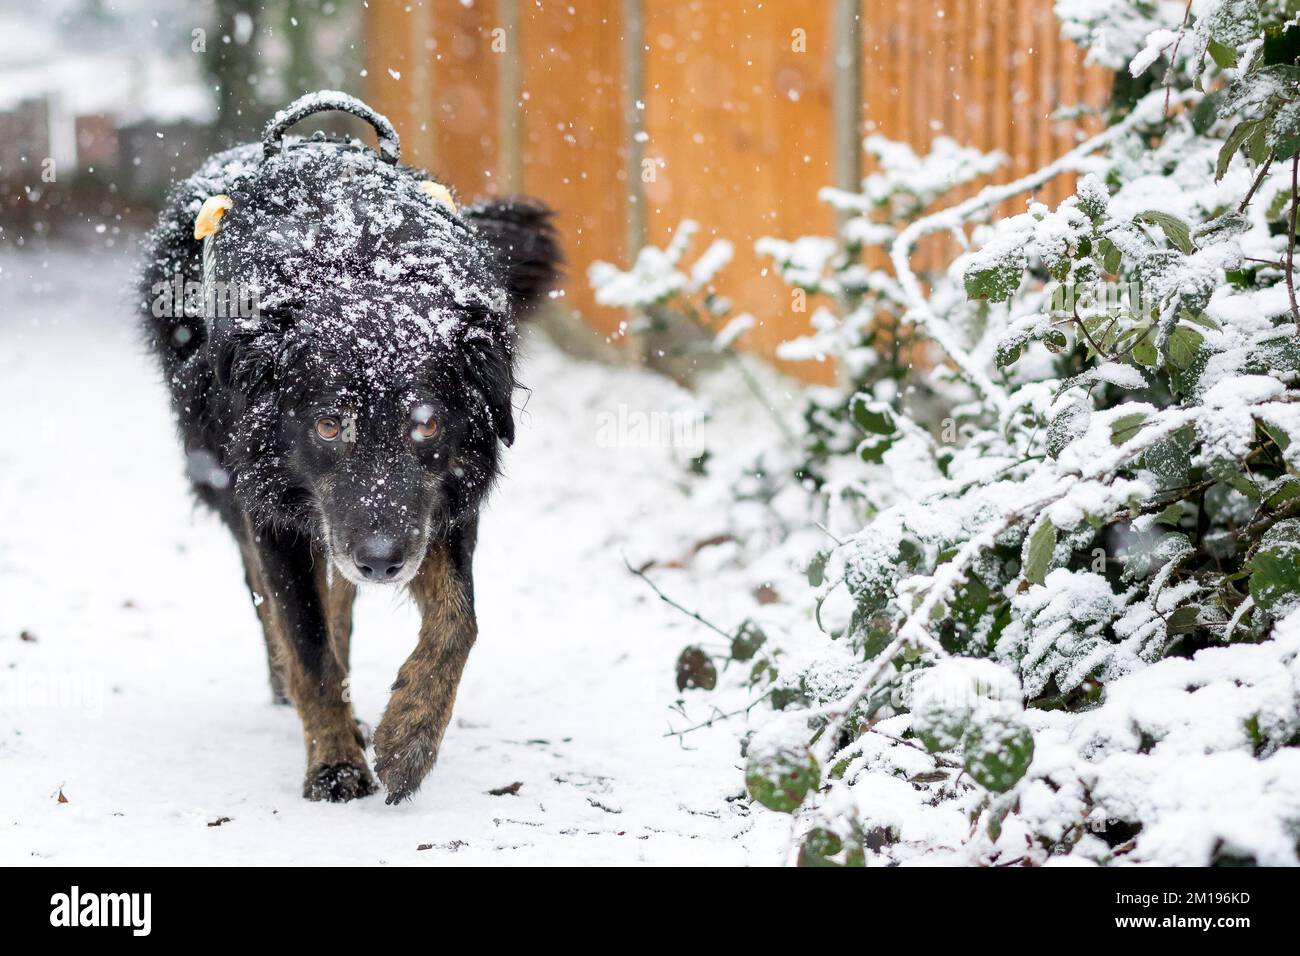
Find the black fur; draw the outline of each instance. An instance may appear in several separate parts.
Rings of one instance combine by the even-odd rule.
[[[385,536],[396,541],[412,571],[432,550],[463,542],[498,471],[500,443],[512,443],[516,320],[540,301],[555,282],[560,258],[549,210],[528,200],[488,201],[452,213],[419,190],[424,172],[383,162],[368,150],[287,139],[284,151],[264,161],[260,144],[218,153],[173,190],[149,240],[140,286],[145,330],[166,377],[196,493],[222,516],[248,553],[263,552],[258,571],[277,595],[298,595],[281,616],[292,631],[283,641],[308,680],[320,673],[327,614],[292,577],[276,572],[328,554],[349,578],[360,572],[352,556],[362,542]],[[194,219],[207,196],[225,193],[234,201],[215,238],[217,286],[256,304],[256,314],[204,318],[205,306],[194,293],[202,277],[201,243],[192,237]],[[354,440],[323,441],[317,422],[340,416]],[[308,774],[351,781],[351,764],[332,759]],[[437,425],[435,436],[421,440],[413,429],[430,414]],[[173,288],[178,280],[190,288],[180,310],[174,309]],[[463,587],[472,589],[466,564]]]
[[[228,519],[244,511],[259,525],[277,523],[312,536],[321,531],[312,500],[313,486],[342,463],[321,458],[307,433],[318,392],[366,404],[372,423],[390,439],[389,462],[413,484],[430,470],[442,472],[447,486],[436,517],[441,528],[457,524],[478,507],[497,472],[497,442],[513,442],[515,319],[538,303],[556,279],[559,256],[549,210],[530,200],[477,202],[455,217],[419,191],[422,172],[371,161],[347,188],[338,184],[358,162],[357,154],[321,146],[286,152],[260,165],[260,146],[247,146],[219,154],[173,191],[150,239],[141,283],[146,332],[167,378],[186,451],[203,466],[196,472],[198,493]],[[201,243],[192,238],[193,221],[204,199],[224,192],[235,201],[217,238],[217,280],[227,288],[256,291],[259,318],[217,318],[209,338],[193,288],[201,279]],[[437,406],[441,428],[437,461],[403,447],[394,407],[372,404],[373,397],[408,389]],[[345,215],[360,229],[351,249],[325,246],[318,231],[323,219]],[[181,315],[157,307],[178,275],[192,286]],[[300,189],[306,206],[287,215],[281,201]],[[428,329],[430,314],[457,319],[439,334]],[[375,262],[392,263],[403,254],[411,259],[386,271]],[[376,209],[391,217],[376,225]]]

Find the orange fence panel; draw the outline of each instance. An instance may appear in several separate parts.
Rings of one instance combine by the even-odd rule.
[[[463,197],[523,190],[556,207],[568,257],[565,300],[604,335],[616,336],[622,314],[597,307],[587,286],[586,269],[595,258],[628,264],[640,239],[662,245],[681,218],[697,219],[706,236],[726,237],[736,245],[736,260],[718,279],[718,290],[759,321],[749,345],[770,356],[779,342],[807,330],[809,314],[796,312],[789,292],[752,250],[757,237],[830,233],[834,217],[815,195],[850,163],[864,133],[877,132],[925,152],[937,134],[1009,156],[996,181],[1024,174],[1070,148],[1097,120],[1053,118],[1060,106],[1105,104],[1110,74],[1083,65],[1081,51],[1060,38],[1052,0],[836,0],[799,4],[752,0],[368,0],[368,95],[400,128],[406,157],[449,180]],[[846,70],[861,88],[861,130],[836,129],[835,97],[845,86]],[[836,60],[845,16],[859,15],[861,44]],[[1074,186],[1064,176],[1035,197],[1056,203]],[[1024,209],[1020,198],[1002,211]]]

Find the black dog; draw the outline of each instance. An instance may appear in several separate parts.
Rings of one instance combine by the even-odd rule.
[[[423,615],[417,647],[401,668],[375,738],[376,772],[393,804],[416,791],[436,759],[462,670],[476,634],[471,571],[479,508],[498,472],[498,443],[511,444],[515,319],[539,301],[556,280],[559,256],[548,209],[528,201],[486,202],[457,211],[446,189],[398,162],[397,138],[387,120],[345,94],[324,93],[302,98],[271,121],[264,141],[217,154],[174,190],[151,238],[142,278],[149,338],[166,374],[197,494],[223,517],[239,543],[268,648],[273,695],[297,705],[308,750],[304,797],[344,801],[372,793],[375,787],[345,687],[355,584],[408,585]],[[379,155],[354,140],[284,137],[286,127],[320,110],[344,110],[366,118],[380,134]]]

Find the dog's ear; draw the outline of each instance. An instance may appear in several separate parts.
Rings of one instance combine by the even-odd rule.
[[[472,391],[477,394],[496,438],[508,446],[514,443],[515,433],[512,402],[515,383],[511,354],[508,346],[470,340],[461,351],[466,363],[466,375]]]
[[[518,318],[535,307],[559,280],[562,257],[553,223],[554,212],[535,200],[520,198],[481,201],[463,208],[462,215],[491,247],[492,254],[505,280],[513,314]]]

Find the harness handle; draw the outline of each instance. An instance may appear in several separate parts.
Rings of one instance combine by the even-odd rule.
[[[288,128],[315,113],[330,111],[344,112],[364,120],[375,130],[378,140],[379,154],[383,160],[395,165],[400,159],[400,144],[397,132],[388,119],[357,98],[341,91],[324,90],[302,96],[274,115],[266,127],[262,141],[265,160],[279,153],[283,147],[283,137]]]

